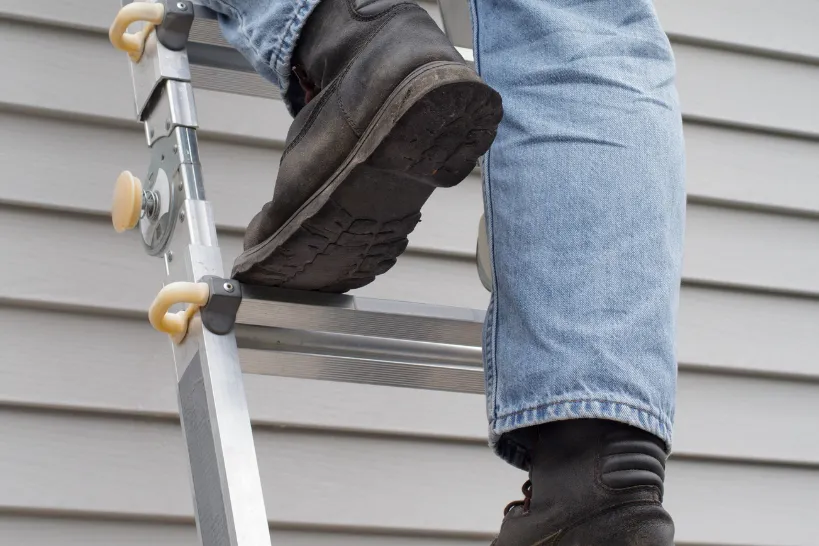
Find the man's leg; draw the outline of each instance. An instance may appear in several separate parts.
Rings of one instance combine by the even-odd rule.
[[[279,87],[291,114],[295,114],[295,109],[288,99],[292,75],[293,55],[298,38],[309,17],[321,0],[197,0],[202,4],[219,14],[220,28],[225,39],[244,56],[257,72],[266,79]]]
[[[531,473],[525,501],[510,506],[497,546],[564,545],[672,545],[673,524],[660,506],[666,451],[670,450],[676,386],[675,326],[683,241],[684,207],[684,150],[672,52],[649,0],[472,0],[477,60],[482,77],[503,96],[505,113],[496,140],[484,161],[486,211],[494,271],[494,291],[485,329],[486,382],[491,441],[499,456]],[[539,542],[555,532],[554,541]]]
[[[407,246],[407,237],[421,218],[421,209],[435,188],[454,186],[471,172],[494,138],[502,113],[501,98],[472,71],[428,14],[411,0],[266,0],[205,0],[210,7],[223,14],[221,22],[225,37],[250,60],[256,70],[279,85],[295,119],[289,130],[272,200],[263,207],[247,228],[243,253],[236,259],[232,276],[243,282],[287,288],[342,292],[363,286],[391,268]]]

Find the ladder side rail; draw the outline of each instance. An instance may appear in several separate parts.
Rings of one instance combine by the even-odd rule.
[[[178,401],[181,423],[189,458],[194,511],[200,544],[204,546],[271,546],[269,530],[235,334],[216,335],[204,327],[198,314],[190,323],[183,341],[178,339],[172,344],[178,382]],[[186,47],[170,50],[157,37],[158,30],[148,34],[138,62],[131,61],[132,75],[137,119],[143,122],[151,159],[144,187],[137,180],[133,192],[140,192],[138,225],[146,252],[163,260],[166,287],[175,282],[198,282],[207,276],[223,277],[223,264],[210,203],[206,202],[196,134],[198,126]],[[193,17],[194,7],[190,1],[149,1],[164,6],[166,24],[172,11],[177,23],[188,12]],[[123,173],[126,185],[135,179]],[[224,289],[241,290],[226,283]]]

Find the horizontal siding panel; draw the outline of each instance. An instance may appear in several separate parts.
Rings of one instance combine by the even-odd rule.
[[[810,107],[819,89],[819,67],[798,61],[763,58],[752,54],[718,50],[701,46],[677,44],[674,48],[677,64],[677,80],[684,115],[731,124],[816,136],[819,131],[819,110]],[[787,100],[783,100],[782,90],[787,88]]]
[[[0,307],[0,325],[8,329],[10,342],[4,349],[5,358],[0,363],[0,405],[20,405],[177,418],[176,384],[172,357],[166,337],[157,333],[143,320]],[[397,389],[364,385],[245,375],[245,383],[254,422],[313,428],[346,428],[364,431],[478,441],[486,437],[483,396],[422,390]],[[46,336],[52,341],[48,344],[36,343],[37,336]],[[373,407],[389,408],[382,413],[373,413]],[[64,360],[70,353],[72,365],[66,366]]]
[[[819,143],[809,140],[689,122],[685,123],[684,129],[686,152],[686,185],[689,198],[711,200],[763,207],[776,207],[819,215],[819,169],[815,168],[819,153]]]
[[[502,506],[510,499],[518,497],[523,474],[499,462],[485,446],[325,434],[283,432],[257,428],[255,432],[269,519],[301,527],[314,525],[428,534],[492,535],[500,524]],[[154,422],[4,411],[0,423],[0,469],[13,479],[0,490],[0,507],[9,510],[97,513],[110,516],[191,518],[191,505],[182,438],[176,425]],[[667,505],[677,521],[679,541],[707,544],[777,546],[811,543],[819,530],[819,523],[812,515],[815,492],[819,486],[819,472],[802,468],[759,466],[683,460],[669,462]]]
[[[99,31],[107,31],[122,4],[119,0],[63,0],[56,2],[49,0],[31,0],[21,3],[16,3],[12,0],[0,0],[0,15],[5,17],[40,22],[73,28]]]
[[[693,0],[683,3],[672,0],[656,0],[655,5],[665,30],[675,38],[705,40],[802,56],[819,57],[819,45],[812,22],[819,19],[819,8],[813,0],[789,0],[787,7],[764,0]],[[118,0],[64,0],[55,4],[52,0],[30,0],[26,2],[16,2],[12,0],[0,0],[0,15],[80,28],[101,31],[108,28],[119,7]],[[420,2],[436,20],[440,20],[435,2]]]
[[[0,535],[10,544],[29,546],[143,546],[150,544],[161,546],[198,546],[195,527],[191,524],[162,522],[158,521],[112,521],[74,518],[55,518],[0,514]],[[273,546],[430,546],[430,539],[426,537],[374,534],[367,535],[344,532],[272,529],[271,538]],[[434,546],[486,546],[488,539],[466,539],[434,537]]]
[[[0,206],[0,229],[13,229],[26,234],[25,242],[10,237],[0,240],[0,252],[14,268],[0,268],[0,279],[9,279],[5,287],[0,289],[0,298],[22,299],[63,304],[143,311],[150,304],[164,279],[160,260],[145,255],[137,231],[119,235],[114,232],[108,221],[61,213],[46,213]],[[468,260],[442,259],[407,252],[392,271],[356,293],[376,297],[445,305],[486,308],[488,295],[478,278],[474,263]],[[240,253],[242,243],[240,235],[221,234],[220,240],[225,272],[229,273],[234,257]],[[60,267],[61,275],[55,277],[53,267]],[[76,284],[82,279],[82,287]]]
[[[142,546],[149,544],[160,546],[198,546],[195,528],[191,525],[175,523],[120,521],[104,521],[90,519],[25,516],[20,514],[4,515],[0,513],[0,534],[7,544],[34,546]]]
[[[813,300],[725,291],[684,286],[681,293],[678,334],[679,360],[690,369],[721,371],[728,373],[749,373],[767,376],[779,376],[819,380],[819,338],[815,334],[815,325],[819,323],[819,303]],[[161,369],[167,366],[169,355],[165,338],[148,327],[145,307],[122,308],[139,314],[139,319],[118,320],[110,323],[104,316],[84,316],[71,312],[51,315],[49,310],[28,310],[12,307],[1,307],[4,327],[8,332],[20,332],[9,339],[28,341],[10,344],[19,348],[19,358],[35,358],[31,350],[54,351],[55,358],[62,354],[56,345],[42,346],[33,342],[31,336],[38,336],[37,325],[48,325],[48,331],[77,350],[86,358],[103,364],[117,352],[96,353],[84,339],[99,328],[106,330],[106,351],[118,351],[118,347],[127,346],[134,359],[122,372],[143,359],[161,362]],[[151,392],[157,387],[145,385],[146,392]],[[148,353],[141,348],[154,348]],[[130,376],[129,384],[137,379]]]
[[[9,18],[42,23],[58,26],[96,31],[107,31],[121,5],[120,0],[62,0],[56,4],[51,0],[30,0],[19,5],[10,0],[0,0],[0,18]],[[425,8],[440,25],[440,19],[436,0],[422,0],[418,3]]]
[[[772,214],[728,209],[714,206],[688,204],[686,221],[686,235],[683,274],[686,279],[718,284],[787,290],[795,292],[819,294],[819,239],[816,235],[819,228],[819,222],[815,219],[788,217]]]
[[[113,120],[123,124],[135,125],[133,95],[127,57],[113,49],[105,36],[24,24],[0,20],[0,49],[19,52],[19,54],[0,56],[0,68],[5,76],[0,82],[0,101],[5,107],[44,110],[59,113],[69,117],[85,116]],[[291,118],[280,101],[221,93],[200,89],[195,94],[199,122],[203,129],[237,139],[257,139],[280,142],[284,140]]]
[[[0,366],[0,405],[17,405],[176,418],[177,403],[172,358],[165,337],[153,331],[146,321],[0,307],[0,324],[7,337]],[[813,381],[801,382],[701,372],[685,364],[679,378],[675,450],[676,454],[814,465],[819,467],[819,423],[812,417],[819,413],[819,368]],[[305,428],[343,429],[408,436],[445,438],[485,444],[487,429],[483,396],[245,375],[253,422]],[[779,359],[767,363],[772,370],[780,365]],[[730,405],[726,404],[725,392],[732,393]]]
[[[811,299],[735,291],[728,291],[683,285],[682,289],[678,322],[678,347],[680,361],[693,365],[703,365],[726,369],[743,369],[747,371],[817,376],[819,372],[819,341],[815,325],[819,323],[819,302]]]
[[[0,296],[119,308],[143,309],[153,298],[163,273],[157,259],[145,255],[137,232],[116,234],[107,219],[5,206],[0,206],[0,227],[8,233],[15,231],[28,234],[24,244],[16,238],[3,238],[0,248],[13,268],[3,268],[0,277],[8,279],[0,290]],[[814,295],[819,293],[819,239],[813,235],[819,221],[701,205],[689,205],[684,276],[688,280],[730,286],[737,285],[767,290],[790,291]],[[479,282],[473,259],[447,259],[407,252],[395,268],[356,293],[385,298],[479,308],[486,308],[488,295]],[[241,235],[221,233],[220,240],[226,273],[230,272],[233,258],[241,252]],[[85,279],[95,286],[93,291],[76,290],[76,279]],[[46,264],[59,264],[65,274],[55,278],[52,271],[44,268]],[[122,291],[123,282],[131,287],[129,291]]]
[[[120,170],[128,169],[145,179],[149,158],[139,130],[100,124],[77,123],[73,121],[0,112],[0,161],[5,167],[6,176],[0,182],[0,201],[31,204],[40,207],[85,211],[98,215],[109,215],[113,183]],[[819,171],[812,166],[819,151],[819,144],[803,140],[751,133],[689,123],[686,127],[688,155],[688,193],[696,201],[743,203],[761,207],[782,207],[819,214]],[[281,153],[277,146],[242,145],[204,137],[200,149],[208,198],[213,202],[215,217],[220,226],[241,232],[264,203],[271,198]],[[483,209],[480,177],[472,174],[462,185],[434,192],[424,209],[424,219],[410,238],[413,248],[432,249],[469,256],[474,253],[478,219]]]
[[[0,113],[0,163],[6,166],[6,175],[0,182],[0,201],[87,212],[97,215],[109,214],[114,181],[121,170],[130,170],[142,180],[146,179],[149,156],[140,131],[97,124],[81,124],[65,120],[34,117],[11,113]],[[281,154],[277,147],[239,144],[204,138],[199,145],[207,195],[213,203],[215,218],[220,226],[241,232],[264,203],[271,199]],[[453,188],[434,192],[424,209],[424,219],[410,238],[413,247],[474,255],[478,221],[483,207],[480,177],[473,174],[467,181]],[[45,154],[50,161],[40,160]]]
[[[778,3],[765,0],[689,0],[682,2],[675,0],[654,0],[663,27],[673,38],[703,40],[791,55],[819,58],[819,42],[815,30],[814,22],[819,19],[819,4],[813,0],[790,0],[786,3]]]
[[[148,160],[139,127],[134,123],[127,63],[102,34],[119,6],[118,0],[0,0],[0,49],[17,53],[0,57],[0,163],[7,166],[0,188],[0,208],[0,231],[26,234],[1,242],[0,299],[15,306],[0,306],[0,326],[7,332],[0,365],[0,474],[13,477],[0,488],[0,535],[11,543],[54,546],[87,544],[189,546],[195,543],[184,449],[177,425],[173,367],[166,339],[140,320],[162,279],[157,261],[144,255],[135,235],[116,236],[105,218],[115,175],[125,167],[143,175]],[[816,238],[819,187],[815,162],[819,119],[813,105],[819,86],[819,68],[810,63],[748,54],[759,47],[786,56],[817,57],[819,41],[808,23],[819,7],[804,0],[788,6],[733,0],[693,0],[683,8],[668,0],[657,0],[658,11],[675,43],[686,124],[690,197],[685,272],[680,315],[680,362],[675,453],[668,472],[668,504],[678,523],[678,544],[779,546],[814,543],[819,524],[810,512],[819,484],[819,425],[810,418],[819,412],[819,338],[814,334],[819,314],[819,244]],[[503,505],[518,495],[522,475],[497,461],[486,447],[485,403],[481,396],[252,376],[246,379],[275,544],[298,546],[416,546],[423,542],[451,546],[485,545],[498,526]],[[240,230],[270,195],[289,118],[280,102],[198,89],[196,95],[203,129],[202,154],[209,196],[214,203],[227,270],[241,247]],[[488,296],[479,284],[471,258],[481,205],[480,180],[474,175],[457,189],[435,193],[412,240],[413,249],[445,251],[463,258],[409,252],[391,273],[360,291],[361,295],[485,308]],[[3,14],[90,30],[86,32],[2,21]],[[706,41],[732,44],[732,50],[705,47]],[[79,314],[88,307],[106,308],[104,313]],[[768,212],[734,209],[751,205]],[[348,529],[343,535],[316,530]]]
[[[105,36],[62,29],[32,26],[18,22],[0,21],[0,47],[21,53],[1,57],[0,68],[6,76],[0,85],[0,101],[8,107],[46,109],[79,115],[98,116],[126,121],[133,118],[132,92],[126,57],[111,47]],[[819,91],[819,68],[805,63],[761,58],[751,55],[679,43],[675,50],[679,66],[679,84],[685,114],[698,118],[717,120],[721,122],[819,136],[819,114],[813,106],[813,99]],[[289,118],[281,102],[254,97],[231,95],[200,89],[196,94],[202,127],[207,130],[240,138],[255,138],[278,141],[284,140]],[[781,89],[788,89],[788,101],[781,100]]]

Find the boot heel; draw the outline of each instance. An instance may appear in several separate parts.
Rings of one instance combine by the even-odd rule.
[[[407,78],[392,96],[384,110],[407,108],[403,113],[391,113],[374,122],[390,125],[389,132],[366,161],[373,167],[406,174],[434,187],[451,187],[457,185],[474,169],[479,157],[487,151],[494,139],[503,114],[501,96],[478,78],[471,69],[461,64],[439,62],[423,67]]]
[[[633,503],[606,510],[578,523],[561,533],[542,542],[537,542],[531,546],[674,546],[674,527],[671,517],[659,503]]]

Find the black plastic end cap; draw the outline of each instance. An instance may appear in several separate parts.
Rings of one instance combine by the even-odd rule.
[[[194,19],[194,5],[191,1],[183,0],[162,0],[165,7],[165,16],[162,24],[157,27],[156,31],[158,41],[167,48],[173,51],[179,51],[185,48],[187,44]]]
[[[208,284],[210,292],[210,298],[207,304],[200,311],[202,322],[206,329],[217,335],[226,335],[233,331],[235,325],[237,313],[242,301],[242,293],[241,284],[234,280],[211,276],[206,276],[200,280]]]

